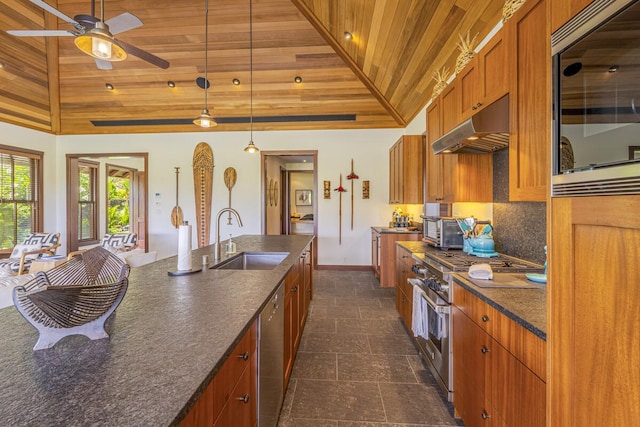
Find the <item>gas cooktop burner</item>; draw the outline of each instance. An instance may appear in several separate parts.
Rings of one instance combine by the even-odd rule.
[[[482,263],[486,263],[490,265],[495,272],[526,272],[543,271],[543,267],[539,265],[502,254],[497,257],[489,258],[479,258],[475,256],[469,255],[461,251],[427,251],[425,256],[430,258],[453,271],[466,271],[472,265]]]

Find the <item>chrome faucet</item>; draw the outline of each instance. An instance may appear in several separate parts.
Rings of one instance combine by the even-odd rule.
[[[220,241],[220,221],[221,217],[224,212],[228,212],[236,217],[239,226],[242,228],[243,224],[239,214],[235,209],[228,207],[229,208],[224,208],[219,211],[217,215],[216,224],[216,239],[214,249],[214,261],[218,261],[220,258],[220,248],[221,250]]]

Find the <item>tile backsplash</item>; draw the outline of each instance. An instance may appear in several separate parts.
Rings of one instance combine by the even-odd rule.
[[[509,202],[509,153],[507,148],[493,153],[493,218],[495,247],[497,251],[509,255],[542,264],[545,260],[544,247],[546,243],[546,202]]]

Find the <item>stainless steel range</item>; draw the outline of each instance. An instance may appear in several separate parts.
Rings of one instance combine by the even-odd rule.
[[[423,253],[414,253],[412,257],[419,262],[411,268],[418,278],[407,279],[411,285],[420,287],[424,292],[427,310],[428,338],[416,337],[422,355],[426,360],[431,370],[442,389],[450,402],[453,396],[452,348],[453,348],[450,308],[452,301],[452,279],[450,273],[467,271],[472,264],[485,263],[490,264],[494,272],[543,272],[543,267],[537,264],[506,255],[490,258],[481,258],[467,254],[461,251],[453,250],[446,251],[434,250]]]

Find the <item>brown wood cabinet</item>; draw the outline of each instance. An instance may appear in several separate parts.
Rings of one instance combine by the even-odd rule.
[[[550,2],[551,16],[551,22],[550,35],[557,30],[592,2],[594,0],[554,0]]]
[[[434,154],[430,144],[443,135],[443,127],[442,123],[445,112],[442,106],[443,95],[439,95],[430,105],[427,109],[427,122],[426,127],[427,131],[426,156],[426,202],[431,203],[479,202],[493,202],[493,156],[489,154]]]
[[[411,252],[396,245],[396,276],[395,280],[396,294],[396,308],[403,322],[410,332],[412,328],[413,294],[413,287],[407,283],[407,279],[414,276],[411,268],[414,263]]]
[[[226,426],[230,425],[252,427],[256,425],[257,415],[257,364],[258,360],[257,351],[258,324],[256,320],[247,332],[236,346],[213,379],[206,388],[198,400],[181,423],[183,427],[211,425]]]
[[[454,407],[467,426],[503,425],[510,426],[545,426],[545,380],[546,346],[544,341],[518,324],[456,284],[454,288],[453,326],[454,394]]]
[[[510,79],[509,83],[510,105],[509,179],[509,197],[511,201],[545,201],[550,173],[551,103],[551,51],[546,8],[546,0],[528,0],[505,25],[504,30],[508,45],[510,64]]]
[[[563,198],[552,198],[548,235],[553,237],[549,242],[548,324],[550,328],[549,411],[548,424],[561,426],[620,426],[637,425],[640,415],[640,310],[640,292],[638,286],[640,250],[640,224],[636,213],[640,211],[640,195]]]
[[[307,317],[309,306],[312,296],[312,245],[311,242],[299,257],[297,262],[286,276],[285,281],[284,322],[284,390],[286,390],[299,344]]]
[[[508,83],[509,70],[506,52],[506,42],[501,29],[494,36],[478,53],[455,79],[460,88],[460,109],[459,116],[462,122],[486,106],[499,99],[508,92]]]
[[[442,92],[439,96],[441,105],[441,112],[440,123],[442,134],[445,134],[457,126],[461,123],[461,101],[459,81],[455,78]]]
[[[425,144],[423,135],[404,135],[393,145],[389,151],[389,204],[420,204],[424,203],[424,163],[425,160],[424,153]]]
[[[372,246],[376,246],[376,241],[379,245],[377,250],[379,259],[378,272],[381,287],[394,287],[396,280],[396,247],[395,243],[398,241],[419,241],[422,237],[421,233],[379,233],[372,227]],[[375,272],[375,260],[372,260],[372,265]],[[374,251],[372,248],[372,256]]]

